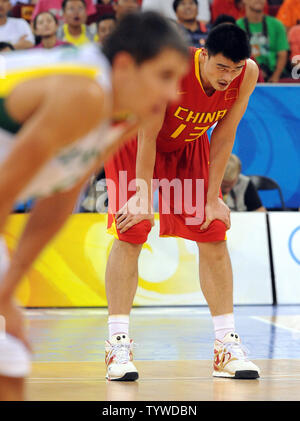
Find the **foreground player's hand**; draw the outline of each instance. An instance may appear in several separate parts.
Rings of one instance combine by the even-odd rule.
[[[5,325],[0,327],[5,329],[4,333],[10,334],[23,342],[27,348],[31,351],[29,343],[26,337],[24,323],[24,318],[23,314],[21,310],[17,305],[15,301],[11,299],[3,299],[0,295],[0,316],[4,319]]]
[[[228,207],[220,197],[216,201],[212,202],[208,202],[205,207],[205,212],[206,218],[205,222],[201,225],[200,229],[202,230],[207,229],[212,221],[217,219],[223,221],[226,226],[227,229],[229,229],[231,225],[230,218],[230,210]]]
[[[154,216],[151,205],[146,200],[144,207],[141,203],[142,199],[136,194],[130,198],[128,202],[117,212],[115,216],[117,229],[122,233],[126,232],[130,228],[135,225],[144,220],[149,220],[153,228],[154,224]]]

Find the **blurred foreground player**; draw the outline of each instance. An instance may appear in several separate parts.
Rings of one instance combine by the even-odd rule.
[[[179,93],[179,102],[169,106],[156,118],[156,122],[141,131],[138,138],[125,145],[105,166],[106,177],[118,185],[116,200],[124,183],[120,178],[119,171],[127,171],[127,184],[136,178],[137,192],[127,191],[128,202],[124,203],[116,201],[115,209],[120,211],[109,214],[109,231],[116,237],[107,263],[106,288],[109,307],[109,339],[106,343],[107,378],[111,380],[134,380],[138,378],[138,373],[132,361],[132,342],[129,338],[129,315],[136,291],[138,279],[138,257],[153,224],[153,216],[151,212],[151,188],[152,178],[160,181],[160,235],[182,237],[196,242],[199,250],[201,288],[209,306],[215,329],[214,360],[214,376],[235,378],[252,379],[259,377],[259,368],[247,359],[246,353],[235,330],[233,310],[233,280],[231,264],[226,243],[226,230],[230,228],[230,211],[221,198],[220,188],[226,165],[232,149],[238,125],[247,107],[249,98],[256,84],[258,73],[257,65],[250,59],[250,48],[246,33],[235,25],[221,24],[214,28],[208,36],[205,49],[191,49],[190,70],[183,80]],[[198,197],[196,190],[196,180],[204,180],[202,196]],[[138,213],[132,210],[138,202],[146,204],[146,208]],[[217,123],[209,142],[207,135],[208,129]],[[108,183],[109,204],[114,202],[113,194]],[[200,212],[192,208],[202,203]],[[173,187],[165,190],[166,181]],[[144,180],[144,186],[137,180]]]
[[[23,382],[30,369],[30,354],[26,345],[22,315],[13,301],[13,295],[16,287],[39,253],[60,229],[72,211],[80,191],[88,178],[124,140],[136,133],[138,125],[159,111],[162,103],[175,98],[178,84],[188,67],[188,50],[182,38],[168,22],[157,14],[148,12],[138,15],[129,15],[122,20],[104,47],[104,56],[96,46],[88,46],[80,50],[64,47],[49,52],[40,50],[17,54],[12,53],[6,59],[6,78],[0,82],[0,173],[0,219],[2,232],[7,218],[16,200],[25,200],[30,197],[37,200],[8,268],[0,281],[0,314],[6,323],[6,334],[0,337],[0,399],[5,400],[9,399],[18,400],[23,398]]]

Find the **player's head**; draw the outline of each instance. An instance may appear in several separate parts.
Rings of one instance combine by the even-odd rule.
[[[241,161],[236,155],[232,154],[230,155],[225,171],[221,186],[222,194],[228,194],[233,188],[236,184],[238,180],[241,170]]]
[[[49,37],[55,34],[56,34],[58,27],[58,21],[55,15],[50,12],[41,12],[34,18],[33,23],[34,34],[43,37]]]
[[[251,56],[251,50],[247,34],[244,30],[233,24],[223,23],[213,28],[210,32],[207,38],[205,48],[201,54],[201,58],[204,64],[203,65],[205,79],[208,80],[212,87],[217,90],[226,90],[232,81],[239,76],[242,71],[246,61]]]
[[[114,91],[120,106],[136,113],[143,117],[151,112],[160,111],[162,106],[167,102],[176,99],[176,91],[180,80],[188,69],[189,52],[185,41],[175,24],[171,23],[160,15],[154,12],[144,12],[128,15],[121,20],[113,32],[104,43],[103,51],[112,65]]]

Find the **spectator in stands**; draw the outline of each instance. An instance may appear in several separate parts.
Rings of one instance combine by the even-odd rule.
[[[216,20],[218,16],[222,14],[226,14],[231,16],[235,18],[236,20],[244,16],[245,14],[243,0],[213,0],[211,8],[212,12],[212,23]]]
[[[221,14],[225,14],[233,16],[236,20],[241,18],[245,16],[245,13],[244,0],[213,0],[212,5],[212,22],[214,22],[217,17]],[[266,2],[264,10],[265,14],[268,14],[268,5]]]
[[[250,43],[252,48],[252,55],[259,65],[263,72],[265,81],[274,83],[278,82],[284,71],[287,62],[289,46],[285,29],[283,25],[278,19],[264,14],[264,7],[267,0],[244,0],[246,16],[240,19],[235,23],[247,32],[250,39]]]
[[[294,26],[295,25],[300,24],[300,0],[285,0],[279,9],[278,13],[277,14],[277,19],[278,19],[284,24],[287,29],[288,30]]]
[[[143,0],[142,5],[142,10],[153,10],[159,12],[169,19],[178,20],[172,6],[174,0]],[[210,22],[210,13],[209,0],[201,0],[198,3],[198,11],[197,20],[205,24]]]
[[[290,46],[290,54],[291,60],[293,64],[297,64],[293,61],[293,57],[298,56],[300,56],[300,24],[294,26],[289,30],[288,35],[288,39]]]
[[[31,30],[29,25],[24,19],[8,17],[8,14],[11,8],[11,4],[9,0],[0,0],[0,41],[11,43],[15,49],[25,49],[32,48],[34,44],[34,37]]]
[[[97,31],[98,38],[97,40],[101,47],[102,46],[104,42],[114,29],[116,25],[116,19],[114,15],[105,15],[101,17],[97,23]]]
[[[114,8],[116,16],[116,19],[119,20],[124,16],[129,13],[136,12],[140,9],[140,6],[138,0],[114,0]]]
[[[36,15],[42,12],[50,11],[51,12],[56,16],[59,21],[63,21],[63,11],[62,6],[63,0],[38,0],[35,9],[33,13],[32,19],[33,19],[37,16]],[[93,14],[96,13],[95,4],[94,6],[93,0],[86,0],[86,12],[88,16]]]
[[[266,210],[263,206],[256,189],[250,178],[242,174],[241,173],[241,161],[235,154],[231,154],[227,164],[221,187],[224,201],[232,211],[260,211],[265,212]]]
[[[65,45],[71,45],[67,43],[62,41],[57,38],[58,22],[57,17],[50,12],[43,12],[38,14],[33,21],[33,27],[35,34],[41,41],[34,47],[36,48],[43,48],[50,49],[58,46]]]
[[[0,52],[10,52],[15,50],[15,49],[12,44],[5,42],[0,42]]]
[[[58,33],[58,38],[63,41],[67,42],[76,46],[81,46],[85,44],[94,40],[94,35],[90,32],[89,28],[86,24],[87,17],[86,8],[86,0],[63,0],[62,7],[65,24],[59,28]]]
[[[186,33],[189,45],[197,48],[204,47],[208,32],[206,25],[204,23],[197,21],[198,5],[198,0],[174,0],[173,4],[173,8],[176,14],[178,22],[185,32]]]

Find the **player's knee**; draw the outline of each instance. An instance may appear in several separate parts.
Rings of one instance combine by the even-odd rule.
[[[121,234],[120,232],[119,236],[119,240],[127,242],[132,244],[136,244],[140,245],[146,243],[147,239],[152,227],[150,221],[148,220],[144,220],[128,229],[125,233]]]

